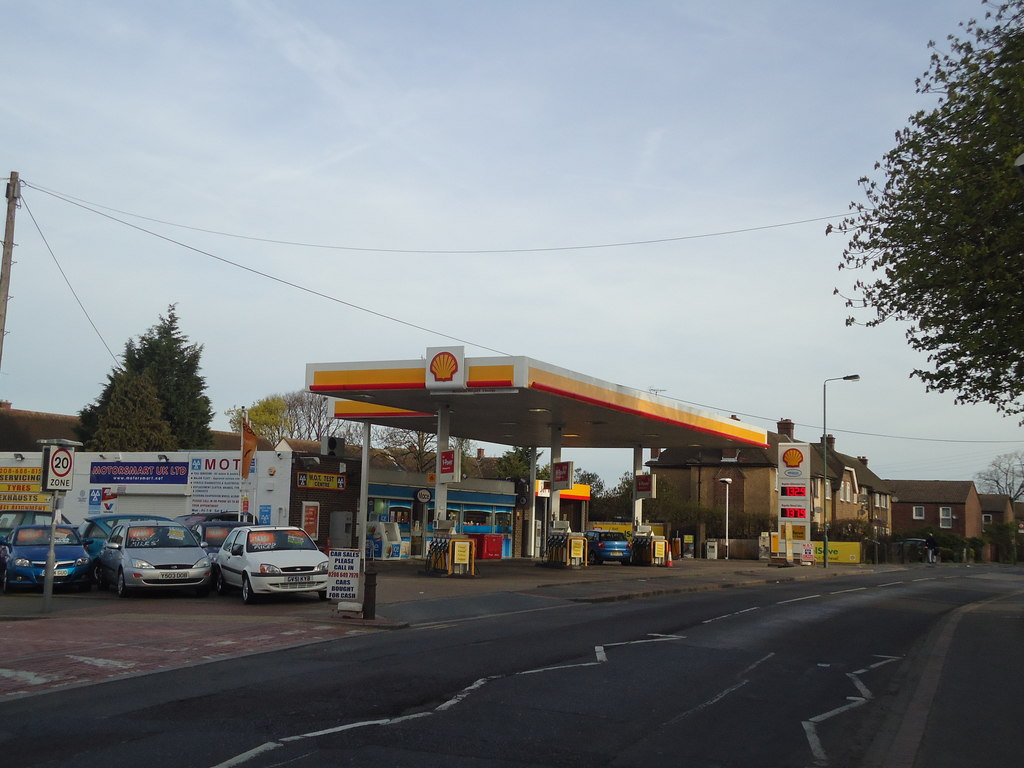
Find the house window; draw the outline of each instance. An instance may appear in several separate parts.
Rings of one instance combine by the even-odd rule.
[[[913,506],[913,520],[925,520],[925,511],[924,506]]]
[[[982,517],[982,522],[985,524],[992,523],[993,521],[993,515],[991,514],[983,514]]]
[[[940,528],[952,528],[952,511],[951,507],[940,507]]]

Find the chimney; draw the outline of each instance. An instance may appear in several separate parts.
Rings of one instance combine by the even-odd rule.
[[[830,453],[835,451],[835,439],[834,435],[828,434],[830,435],[826,435],[826,441],[827,449]]]
[[[482,461],[485,457],[485,449],[481,448],[477,448],[477,461]]]
[[[868,458],[864,456],[857,456],[858,460],[861,461],[866,467],[868,464]]]
[[[0,410],[11,410],[12,405],[11,401],[5,400],[0,400]]]
[[[780,435],[789,439],[790,441],[794,440],[794,423],[791,419],[785,418],[787,419],[782,419],[777,422],[777,431]]]

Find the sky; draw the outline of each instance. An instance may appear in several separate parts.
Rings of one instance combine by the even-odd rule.
[[[941,41],[984,9],[978,0],[779,1],[579,0],[354,2],[349,0],[180,2],[44,0],[5,4],[6,75],[0,82],[0,163],[23,180],[0,378],[0,397],[19,409],[74,414],[97,397],[126,342],[145,333],[175,304],[182,331],[203,348],[202,370],[216,414],[212,428],[228,429],[226,410],[304,387],[306,363],[417,359],[431,346],[464,345],[468,356],[521,355],[774,429],[779,418],[793,419],[798,439],[817,441],[825,424],[841,453],[864,456],[883,479],[971,479],[998,455],[1024,449],[1024,430],[988,405],[955,405],[953,394],[929,393],[909,372],[928,363],[906,345],[903,326],[847,327],[843,298],[858,275],[838,270],[845,239],[824,232],[863,197],[857,183],[890,148],[909,115],[932,104],[913,84],[928,69],[929,40]],[[563,451],[563,457],[613,483],[633,464],[630,450]],[[829,382],[824,412],[823,381],[856,373],[860,382]]]

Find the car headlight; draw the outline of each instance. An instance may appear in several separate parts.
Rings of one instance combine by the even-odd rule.
[[[151,569],[155,567],[146,561],[141,559],[133,558],[131,561],[133,569],[134,568]]]
[[[74,565],[76,567],[80,567],[88,565],[92,559],[86,556],[82,556],[75,560]]]
[[[259,567],[259,572],[263,574],[276,574],[278,575],[282,573],[281,569],[277,566],[272,564],[265,563],[261,563]]]
[[[27,567],[30,565],[30,561],[25,558],[17,558],[13,560],[13,564],[18,567]]]
[[[192,565],[193,568],[205,568],[210,566],[210,559],[207,557],[202,557]]]
[[[326,573],[328,570],[328,561],[325,560],[318,564],[315,570],[318,573]]]

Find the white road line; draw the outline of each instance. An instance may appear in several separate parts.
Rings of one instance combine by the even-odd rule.
[[[779,601],[775,604],[779,605],[807,600],[821,597],[820,593],[819,594],[812,595],[781,601]]]
[[[737,676],[742,678],[761,664],[769,659],[775,655],[775,652],[772,652],[759,659],[745,669],[740,672]]]
[[[830,592],[830,594],[842,594],[852,592],[861,591],[866,589],[866,587],[858,587],[854,588]]]
[[[137,666],[137,662],[122,661],[73,655],[69,655],[66,657],[85,664],[101,668],[129,669]]]
[[[39,685],[47,683],[61,678],[60,676],[44,675],[38,674],[30,671],[7,669],[0,669],[0,677],[11,679],[30,685]]]
[[[732,693],[749,683],[749,680],[743,680],[738,683],[720,692],[706,701],[686,711],[664,723],[663,726],[671,725],[676,723],[687,717],[711,706]]]
[[[923,578],[918,578],[911,580],[914,582],[919,582],[923,581],[934,580],[934,577],[921,577]]]
[[[897,581],[885,583],[878,585],[880,587],[884,587],[901,584],[903,583],[902,579],[901,581]]]
[[[758,610],[760,606],[755,606],[749,608],[705,620],[701,623],[707,624],[724,619],[740,615],[749,612]]]

